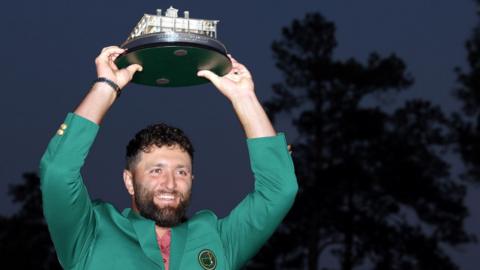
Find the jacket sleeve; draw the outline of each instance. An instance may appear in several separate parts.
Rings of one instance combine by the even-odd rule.
[[[95,217],[92,204],[80,173],[86,157],[99,129],[98,125],[73,113],[69,113],[60,128],[50,142],[40,162],[40,173],[44,215],[60,262],[64,268],[72,268],[78,260],[86,254],[90,245],[94,238],[95,224]]]
[[[298,188],[292,160],[287,148],[285,137],[280,132],[277,136],[251,139],[247,140],[251,166],[255,180],[255,187],[253,192],[248,195],[241,202],[227,217],[219,220],[218,227],[226,251],[226,255],[232,269],[239,269],[252,257],[253,257],[273,233],[290,209],[294,201]]]

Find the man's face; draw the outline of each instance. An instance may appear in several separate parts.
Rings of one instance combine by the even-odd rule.
[[[146,152],[141,152],[139,161],[131,171],[124,170],[124,178],[127,189],[134,199],[133,207],[144,217],[155,221],[158,226],[165,227],[172,227],[179,224],[184,216],[190,199],[193,175],[192,174],[192,163],[189,154],[177,146],[164,146],[160,148],[153,146]]]

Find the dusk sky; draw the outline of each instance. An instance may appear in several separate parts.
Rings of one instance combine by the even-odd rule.
[[[389,106],[401,106],[404,100],[413,97],[422,97],[442,106],[447,113],[459,109],[459,104],[451,94],[456,85],[454,68],[458,66],[466,68],[466,51],[464,45],[479,19],[473,0],[414,0],[392,1],[378,0],[348,1],[344,0],[250,1],[59,1],[28,1],[20,0],[4,3],[0,11],[0,32],[2,36],[0,46],[1,93],[0,104],[2,129],[0,142],[3,153],[0,158],[0,214],[7,215],[17,210],[7,195],[8,184],[19,183],[23,172],[36,171],[43,151],[68,112],[72,111],[81,100],[96,77],[94,59],[103,47],[121,44],[144,13],[154,14],[157,7],[164,10],[172,5],[181,11],[189,10],[191,18],[219,19],[218,38],[235,58],[246,65],[253,75],[259,98],[265,102],[271,95],[271,84],[282,80],[281,74],[275,67],[270,46],[273,41],[281,38],[281,28],[290,24],[293,19],[302,19],[307,12],[318,12],[336,25],[338,45],[334,55],[338,59],[354,58],[363,62],[371,52],[377,52],[384,56],[394,53],[405,61],[408,70],[416,83]],[[252,188],[253,180],[251,176],[243,132],[227,100],[211,84],[182,88],[161,88],[130,84],[105,118],[96,141],[87,160],[83,175],[92,197],[111,202],[120,210],[129,206],[129,197],[124,188],[121,174],[124,163],[125,145],[138,130],[151,123],[164,122],[180,127],[191,137],[196,149],[194,169],[195,179],[191,212],[206,208],[213,209],[220,217],[226,215]],[[480,192],[478,187],[470,187],[467,200],[471,215],[466,224],[467,230],[480,236]],[[467,245],[452,252],[461,269],[478,270],[480,249],[477,245]],[[295,133],[288,124],[280,122],[276,130],[285,132],[289,141],[295,141]]]

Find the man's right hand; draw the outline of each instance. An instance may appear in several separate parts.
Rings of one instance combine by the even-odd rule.
[[[75,110],[75,114],[83,117],[97,124],[99,124],[108,110],[116,99],[117,94],[112,87],[106,83],[99,83],[94,84],[87,95]],[[111,46],[103,49],[102,51],[95,60],[98,77],[103,77],[114,82],[121,89],[129,83],[136,71],[142,71],[142,66],[137,64],[133,64],[123,69],[119,69],[114,62],[117,57],[126,51],[116,46]]]
[[[136,71],[142,72],[143,68],[138,64],[133,64],[123,69],[119,69],[114,62],[118,56],[125,52],[125,49],[120,48],[117,46],[111,46],[104,48],[95,60],[96,68],[98,77],[104,77],[116,83],[121,89],[127,85],[131,80]]]

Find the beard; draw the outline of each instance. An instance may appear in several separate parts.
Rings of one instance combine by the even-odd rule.
[[[189,190],[185,197],[181,192],[174,191],[169,193],[180,199],[179,204],[175,207],[169,206],[160,207],[154,203],[154,198],[157,192],[148,190],[141,185],[134,181],[134,199],[139,212],[142,216],[146,218],[154,221],[158,226],[163,227],[173,227],[178,225],[185,221],[186,221],[186,211],[190,202],[190,198],[191,190]]]

